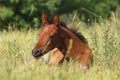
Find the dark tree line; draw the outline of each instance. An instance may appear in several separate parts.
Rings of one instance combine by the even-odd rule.
[[[100,16],[104,18],[108,18],[106,17],[110,16],[111,11],[115,11],[117,7],[118,3],[120,3],[120,0],[116,1],[118,0],[0,0],[0,28],[3,29],[7,29],[9,24],[13,25],[14,23],[15,25],[18,29],[21,28],[26,24],[30,24],[31,27],[40,27],[41,23],[41,16],[42,12],[46,12],[49,16],[53,16],[55,14],[61,15],[66,14],[70,14],[75,11],[78,13],[79,17],[80,18],[84,16],[84,20],[90,19],[94,19],[92,20],[99,18]]]

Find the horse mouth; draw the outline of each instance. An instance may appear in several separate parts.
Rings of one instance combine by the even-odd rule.
[[[32,51],[32,54],[34,58],[39,59],[39,56],[40,58],[43,54],[38,50],[36,51]]]
[[[37,59],[39,59],[40,56],[41,58],[42,54],[38,53],[33,56]]]

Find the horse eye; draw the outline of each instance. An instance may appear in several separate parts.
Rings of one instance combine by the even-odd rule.
[[[50,38],[53,38],[55,36],[51,35]]]

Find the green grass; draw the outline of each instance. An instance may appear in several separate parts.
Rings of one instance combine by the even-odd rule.
[[[83,23],[80,23],[76,21],[76,26],[80,26],[80,27],[79,31],[83,33],[83,35],[87,38],[89,45],[92,49],[93,50],[93,54],[94,62],[92,67],[88,71],[84,72],[79,68],[77,68],[74,70],[73,71],[73,66],[74,66],[73,62],[67,63],[63,63],[63,66],[60,67],[60,66],[51,67],[51,68],[43,62],[38,61],[33,58],[31,54],[31,51],[35,44],[37,40],[37,35],[39,31],[40,30],[18,31],[17,30],[13,32],[12,31],[6,32],[7,31],[0,32],[0,80],[120,80],[120,20],[118,19],[115,16],[110,19],[112,20],[101,21],[99,24],[97,23],[92,24],[94,25],[88,26]]]

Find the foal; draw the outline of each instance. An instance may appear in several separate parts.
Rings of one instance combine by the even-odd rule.
[[[42,19],[43,27],[40,33],[39,34],[39,38],[37,43],[33,49],[32,51],[32,55],[36,58],[38,58],[42,56],[48,52],[54,49],[54,48],[58,48],[60,51],[64,56],[64,58],[69,60],[70,58],[75,59],[79,61],[82,67],[85,66],[85,67],[89,67],[89,65],[92,61],[92,51],[88,45],[86,44],[84,39],[86,39],[81,35],[79,35],[79,36],[75,34],[76,33],[72,31],[65,26],[60,24],[59,16],[56,15],[54,18],[53,22],[51,23],[49,22],[47,17],[45,13],[42,14]]]

